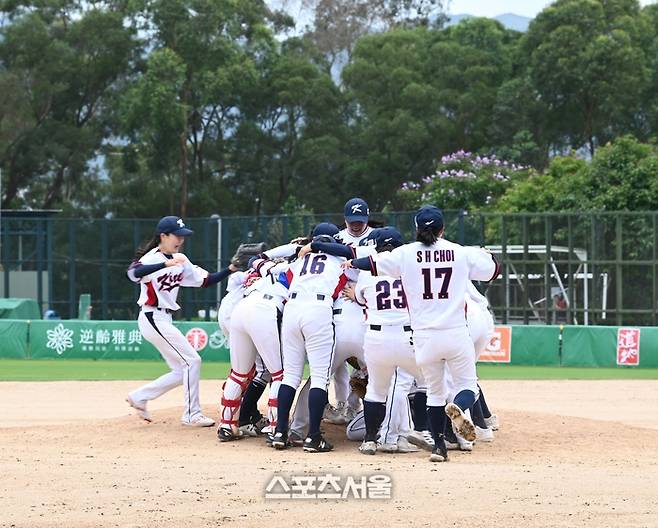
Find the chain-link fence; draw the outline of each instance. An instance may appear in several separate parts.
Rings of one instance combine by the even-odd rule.
[[[577,213],[505,214],[446,211],[446,238],[468,245],[485,245],[498,254],[504,264],[502,276],[491,285],[483,286],[500,323],[656,325],[658,268],[656,254],[658,213]],[[93,319],[130,319],[136,316],[137,287],[126,279],[125,271],[139,245],[152,236],[157,219],[75,219],[34,215],[2,216],[1,223],[2,297],[33,296],[43,309],[54,309],[64,318],[77,318],[79,297],[83,292],[92,294]],[[318,221],[343,222],[340,214],[288,215],[252,217],[197,218],[185,221],[196,233],[186,241],[184,251],[193,262],[209,270],[226,266],[239,243],[262,241],[274,246],[308,233]],[[221,290],[183,288],[179,296],[183,318],[209,318],[221,295]],[[398,227],[407,241],[413,240],[413,212],[391,212],[371,215],[372,220]]]

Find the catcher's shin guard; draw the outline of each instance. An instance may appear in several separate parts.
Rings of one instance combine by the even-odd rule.
[[[270,393],[268,403],[268,418],[273,431],[276,428],[278,408],[278,394],[280,385],[283,378],[283,370],[272,373],[272,381],[270,387]]]
[[[255,372],[255,368],[253,368],[246,374],[239,373],[232,369],[223,387],[223,392],[221,400],[222,409],[221,414],[220,424],[225,426],[238,427],[238,422],[237,417],[239,413],[240,406],[243,392],[246,390]]]

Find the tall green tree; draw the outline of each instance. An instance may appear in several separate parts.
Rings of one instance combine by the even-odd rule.
[[[647,57],[642,46],[642,27],[638,0],[557,0],[541,12],[533,21],[523,39],[522,48],[528,63],[529,73],[532,84],[551,114],[552,137],[559,138],[562,147],[579,148],[585,145],[592,156],[597,146],[620,134],[633,131],[635,117],[640,109],[641,94],[645,91],[649,78]]]
[[[121,121],[123,134],[131,142],[139,145],[153,176],[169,181],[169,191],[176,197],[169,207],[183,216],[226,207],[225,179],[234,172],[226,144],[242,121],[241,108],[243,99],[248,97],[262,64],[269,61],[275,47],[271,26],[278,21],[261,0],[247,0],[239,2],[208,0],[140,0],[135,3],[134,20],[142,23],[142,32],[146,35],[149,55],[142,75],[137,76],[122,101],[124,112]],[[194,211],[187,205],[193,201]]]
[[[354,188],[380,207],[392,200],[395,207],[395,191],[404,180],[417,181],[433,172],[435,164],[442,155],[462,149],[476,151],[489,146],[488,138],[498,89],[511,75],[511,54],[517,35],[491,20],[476,19],[465,21],[444,31],[434,31],[421,28],[413,30],[398,30],[363,38],[357,43],[352,62],[344,69],[344,81],[354,104],[353,139],[347,177]]]
[[[2,207],[28,206],[47,208],[76,203],[83,178],[94,173],[87,165],[96,155],[108,131],[108,103],[120,80],[129,70],[135,48],[135,30],[124,23],[120,2],[101,2],[81,5],[73,0],[58,1],[25,1],[4,3],[2,7],[10,21],[3,26],[0,41],[1,81],[13,86],[21,93],[2,98],[0,114],[0,128],[7,129],[12,122],[19,124],[10,135],[3,135],[0,145],[0,159],[4,178]]]

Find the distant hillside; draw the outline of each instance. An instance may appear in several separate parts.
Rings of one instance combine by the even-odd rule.
[[[532,19],[528,17],[517,15],[513,13],[505,13],[491,18],[500,22],[505,27],[509,29],[521,32],[525,32],[527,30],[528,26]],[[449,20],[447,24],[448,26],[457,24],[461,21],[465,19],[474,17],[474,15],[466,14],[456,14],[454,15],[449,15]]]

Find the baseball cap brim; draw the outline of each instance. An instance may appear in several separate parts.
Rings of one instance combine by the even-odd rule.
[[[367,222],[369,217],[366,215],[351,215],[349,216],[345,216],[345,220],[348,222],[362,222],[366,223]]]
[[[190,236],[194,234],[194,231],[187,228],[179,228],[171,233],[177,236]]]

